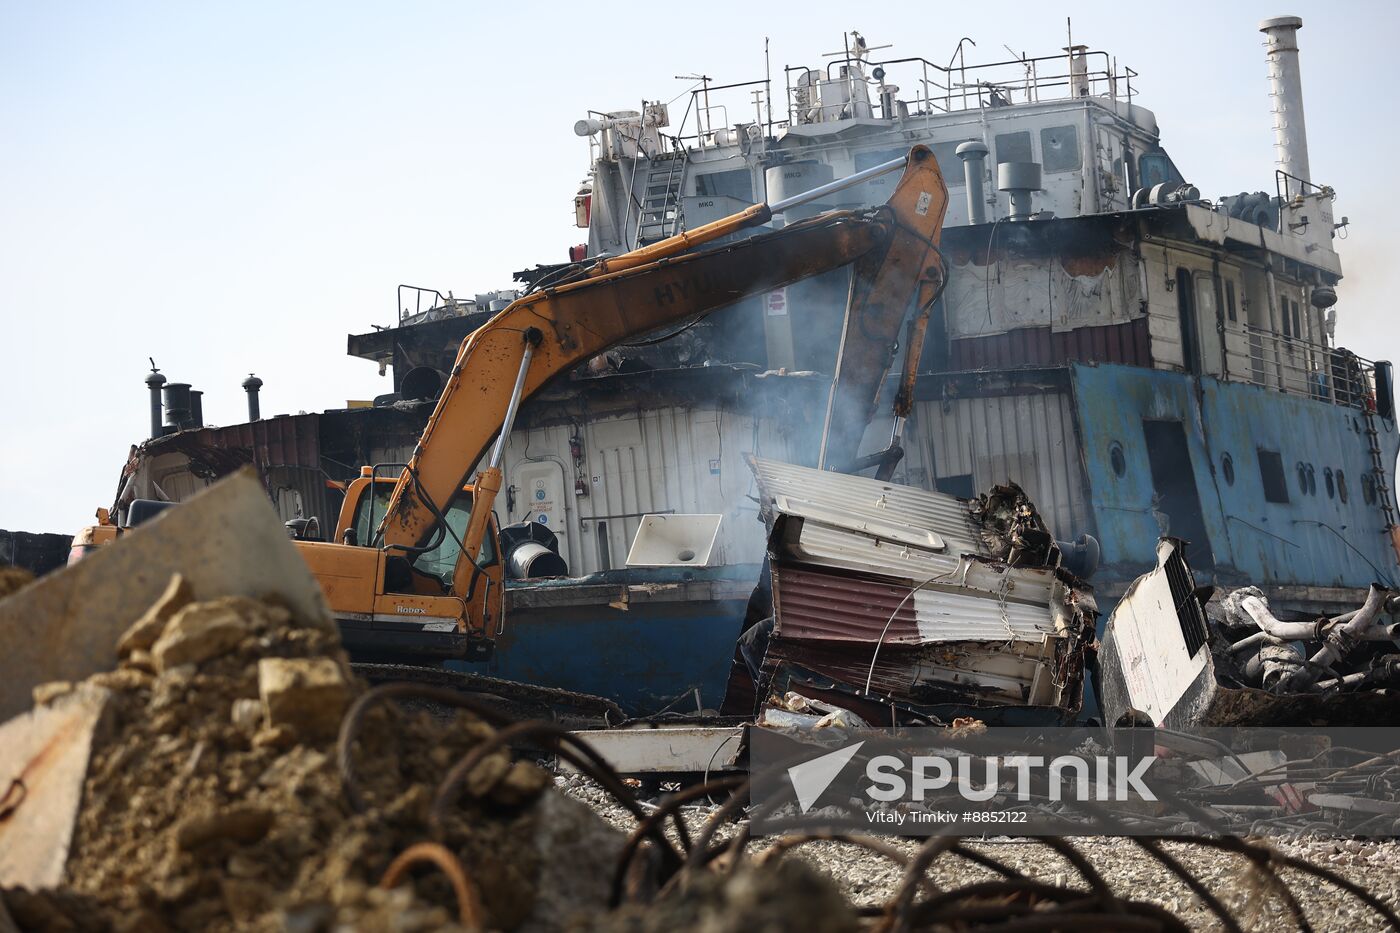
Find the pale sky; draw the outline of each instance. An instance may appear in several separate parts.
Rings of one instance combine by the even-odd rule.
[[[391,390],[372,363],[345,356],[345,337],[394,320],[397,284],[423,284],[463,296],[510,285],[512,270],[563,259],[584,234],[573,227],[572,196],[587,170],[587,146],[570,128],[588,110],[638,109],[641,98],[670,100],[689,85],[674,76],[702,71],[722,83],[762,78],[767,35],[780,95],[783,64],[817,65],[855,28],[873,45],[896,44],[878,55],[947,60],[962,35],[976,40],[969,63],[1058,52],[1071,14],[1075,41],[1108,51],[1139,72],[1137,101],[1157,114],[1166,150],[1206,197],[1273,188],[1272,136],[1259,19],[1297,13],[1313,180],[1338,189],[1337,214],[1351,218],[1338,311],[1340,340],[1368,358],[1400,358],[1390,297],[1400,292],[1394,44],[1400,17],[1392,3],[947,3],[709,2],[694,4],[399,3],[91,3],[0,0],[0,297],[7,353],[0,388],[6,402],[0,470],[0,529],[72,533],[111,501],[129,445],[147,436],[147,356],[171,378],[203,389],[206,421],[226,425],[246,419],[241,380],[254,371],[264,380],[263,415],[320,410]]]

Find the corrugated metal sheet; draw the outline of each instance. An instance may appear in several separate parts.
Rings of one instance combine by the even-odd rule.
[[[771,501],[778,512],[801,515],[819,502],[823,513],[831,518],[820,522],[856,531],[865,528],[892,527],[900,530],[900,543],[916,540],[932,532],[945,543],[943,548],[928,546],[920,549],[956,558],[961,553],[984,553],[984,545],[964,501],[953,496],[862,477],[820,470],[753,456],[750,461],[766,506]],[[873,533],[867,536],[872,541],[880,536]]]
[[[247,463],[254,463],[264,469],[274,466],[298,466],[320,469],[319,414],[293,416],[284,416],[220,428],[206,428],[184,432],[147,442],[143,449],[149,454],[184,453],[192,460],[222,474]]]
[[[642,410],[636,415],[588,418],[575,423],[517,429],[507,442],[504,458],[504,488],[519,484],[522,470],[545,463],[558,466],[565,515],[564,524],[550,526],[561,535],[571,574],[583,575],[622,567],[643,513],[660,512],[723,514],[714,563],[759,565],[764,558],[764,532],[758,517],[753,476],[744,458],[751,451],[774,457],[801,459],[805,450],[800,428],[774,417],[762,417],[722,407],[667,407]],[[505,523],[523,520],[530,512],[530,501],[517,489],[513,509],[504,490],[497,502],[497,515]],[[568,439],[576,434],[583,443],[582,477],[588,494],[575,494],[576,470]],[[380,462],[401,462],[411,454],[411,447],[386,447],[372,452]]]
[[[785,566],[774,573],[775,599],[781,608],[778,631],[781,636],[804,639],[894,644],[921,644],[969,641],[1020,641],[1038,643],[1055,634],[1054,620],[1046,604],[1007,599],[982,591],[959,588],[953,585],[932,586],[912,591],[908,585],[862,576],[836,574]]]
[[[1048,391],[1036,394],[957,398],[917,402],[906,432],[904,468],[914,483],[934,487],[937,480],[970,475],[972,489],[981,490],[1010,481],[1022,486],[1051,530],[1064,541],[1092,528],[1072,399],[1067,392]]]
[[[283,519],[318,516],[323,528],[333,528],[341,496],[327,489],[321,463],[320,436],[320,415],[311,414],[275,418],[224,427],[186,431],[146,443],[141,449],[143,469],[137,473],[139,496],[151,497],[167,496],[174,501],[184,501],[220,477],[251,463],[257,470]],[[145,486],[150,480],[159,485],[159,492]]]
[[[1078,327],[1072,330],[1053,331],[1050,326],[1022,327],[997,334],[953,339],[949,344],[951,370],[995,369],[1022,366],[1060,365],[1072,361],[1092,361],[1152,366],[1148,319],[1141,317],[1126,323]]]

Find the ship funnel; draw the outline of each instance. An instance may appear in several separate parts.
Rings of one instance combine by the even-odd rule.
[[[972,140],[960,144],[954,152],[963,162],[968,213],[968,223],[973,225],[986,223],[986,206],[983,185],[985,159],[989,152],[988,146],[979,141]]]
[[[1294,177],[1287,180],[1289,196],[1302,192],[1298,179],[1310,182],[1310,175],[1297,40],[1297,31],[1303,24],[1298,16],[1281,16],[1264,20],[1258,28],[1266,35],[1265,47],[1273,109],[1276,160],[1278,168]]]

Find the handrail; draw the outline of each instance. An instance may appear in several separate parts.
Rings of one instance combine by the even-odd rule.
[[[913,99],[899,98],[895,100],[913,116],[976,110],[991,105],[991,94],[1033,102],[1075,99],[1074,88],[1087,86],[1090,95],[1131,102],[1135,92],[1131,83],[1139,73],[1118,63],[1106,50],[1086,50],[1081,57],[1072,59],[1069,53],[1007,59],[979,64],[967,64],[960,47],[948,64],[940,64],[918,55],[876,60],[851,54],[835,57],[816,70],[819,79],[834,80],[840,66],[858,65],[868,73],[876,68],[915,67],[917,72],[903,77],[918,92]],[[763,94],[767,115],[760,106],[753,122],[772,137],[782,129],[808,121],[796,104],[799,88],[791,76],[813,70],[805,65],[783,65],[787,119],[774,119],[772,77],[689,88],[686,116],[674,137],[662,137],[662,147],[709,146],[707,137],[720,128],[713,126],[713,112],[719,111],[728,125],[727,108],[736,102],[715,100],[713,95],[742,90]],[[693,134],[685,134],[685,125],[693,110],[697,121]],[[745,107],[753,107],[758,101],[744,101]],[[879,101],[871,99],[873,112]],[[887,120],[894,114],[880,113]],[[895,84],[904,83],[895,75]]]
[[[1339,406],[1365,409],[1374,397],[1374,362],[1359,356],[1346,348],[1335,347],[1245,324],[1243,329],[1247,340],[1252,372],[1251,382],[1289,394],[1303,395],[1319,400],[1329,401]]]

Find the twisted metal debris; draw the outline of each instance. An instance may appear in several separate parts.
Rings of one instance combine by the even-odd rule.
[[[971,847],[969,837],[936,836],[909,855],[880,837],[821,831],[763,838],[764,846],[752,855],[745,854],[753,840],[744,816],[749,810],[750,778],[730,774],[669,793],[649,813],[638,804],[621,775],[584,741],[555,724],[539,720],[511,723],[484,703],[450,691],[408,684],[380,686],[363,695],[346,713],[336,754],[348,803],[357,811],[363,809],[354,777],[353,745],[359,725],[369,707],[389,699],[425,700],[470,710],[497,729],[496,735],[464,755],[445,775],[434,796],[430,826],[439,834],[443,817],[459,796],[468,775],[490,755],[515,743],[556,755],[600,786],[637,821],[613,869],[610,906],[659,903],[687,886],[702,873],[733,874],[746,859],[756,865],[772,864],[811,842],[835,842],[860,847],[901,867],[903,873],[893,895],[882,905],[856,908],[863,928],[880,933],[953,929],[993,933],[1036,933],[1040,931],[1132,931],[1176,933],[1190,929],[1185,922],[1156,903],[1115,892],[1086,855],[1067,838],[1039,837],[1031,841],[1070,864],[1081,884],[1070,886],[1033,877]],[[1329,869],[1238,837],[1123,837],[1186,886],[1228,933],[1243,933],[1247,923],[1178,858],[1166,850],[1165,843],[1243,857],[1263,886],[1281,900],[1298,931],[1313,933],[1301,903],[1281,873],[1292,869],[1334,886],[1400,930],[1400,915],[1371,893]],[[407,848],[391,865],[381,885],[394,886],[412,863],[429,860],[452,879],[463,927],[479,929],[474,890],[458,858],[436,841]],[[991,871],[998,877],[941,889],[929,874],[937,861],[950,858]],[[694,834],[684,823],[682,807],[700,800],[722,800]],[[729,839],[715,840],[722,826],[740,819],[737,830]],[[668,820],[674,828],[674,839],[664,831]]]

